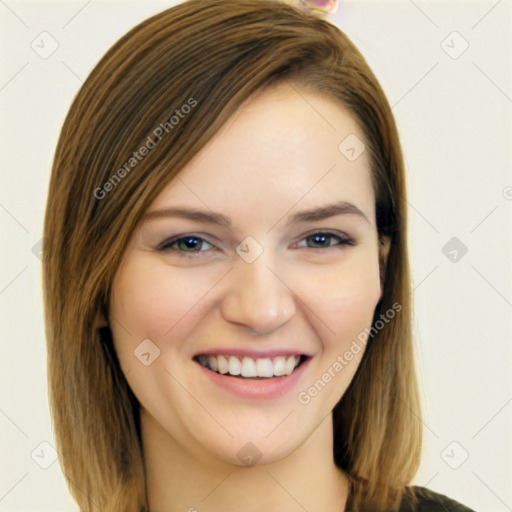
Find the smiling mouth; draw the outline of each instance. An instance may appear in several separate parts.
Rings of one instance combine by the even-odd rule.
[[[216,356],[210,355],[199,355],[193,358],[199,364],[211,371],[229,377],[233,377],[247,379],[267,379],[278,377],[289,376],[302,364],[309,358],[307,355],[299,355],[282,356],[278,356],[270,358],[254,358],[245,356],[241,358],[233,355],[220,355]]]

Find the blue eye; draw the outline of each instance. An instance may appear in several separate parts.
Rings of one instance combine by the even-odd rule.
[[[193,254],[205,251],[195,250],[203,246],[203,244],[207,244],[213,247],[209,242],[200,237],[190,235],[188,236],[184,236],[167,241],[162,243],[157,249],[160,251],[167,251],[171,250],[183,253],[191,253]]]
[[[193,255],[198,255],[211,249],[215,249],[215,246],[199,236],[191,235],[177,237],[163,242],[155,250],[165,252],[176,252],[179,256],[190,257],[197,257]],[[337,246],[351,245],[355,245],[353,240],[343,235],[331,232],[316,232],[302,239],[301,241],[312,241],[313,245],[296,245],[300,248],[319,249],[333,249]],[[204,250],[205,244],[209,246]]]
[[[346,237],[330,232],[317,232],[303,239],[304,240],[312,240],[313,244],[317,244],[321,246],[307,246],[308,248],[319,249],[328,249],[337,245],[354,245],[353,241]],[[329,243],[325,245],[326,241],[334,240],[335,239],[339,242],[334,244]]]

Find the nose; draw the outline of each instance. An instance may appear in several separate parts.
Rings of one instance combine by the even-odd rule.
[[[276,269],[273,259],[269,255],[270,251],[266,250],[253,263],[248,263],[241,258],[236,261],[235,268],[230,272],[226,290],[221,305],[221,314],[226,321],[243,326],[259,334],[269,334],[286,323],[294,316],[296,309],[296,299],[292,291],[287,285],[286,280]]]

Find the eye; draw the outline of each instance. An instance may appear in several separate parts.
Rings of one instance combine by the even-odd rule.
[[[328,249],[337,245],[354,245],[354,242],[349,238],[343,235],[332,232],[316,232],[304,238],[305,241],[311,240],[313,245],[313,246],[307,244],[306,248],[319,249]],[[334,238],[338,243],[331,244],[331,242]]]
[[[199,257],[199,254],[215,248],[215,246],[203,238],[195,235],[186,235],[172,238],[161,243],[156,249],[157,251],[177,253],[179,256],[188,257]],[[339,233],[321,231],[309,235],[300,241],[306,241],[306,246],[298,244],[296,246],[300,248],[317,249],[330,249],[337,246],[350,245],[354,245],[353,240]],[[308,241],[311,241],[312,245],[308,244]]]
[[[175,238],[162,242],[157,248],[158,251],[174,251],[181,255],[186,256],[187,254],[197,254],[201,252],[206,252],[203,250],[199,250],[206,244],[214,248],[214,246],[202,238],[194,235],[188,235]]]

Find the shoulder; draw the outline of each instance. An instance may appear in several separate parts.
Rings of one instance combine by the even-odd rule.
[[[404,500],[404,502],[400,508],[399,512],[476,512],[468,507],[444,495],[435,492],[424,487],[414,486],[409,488],[416,498],[416,504],[412,507],[408,500]]]

